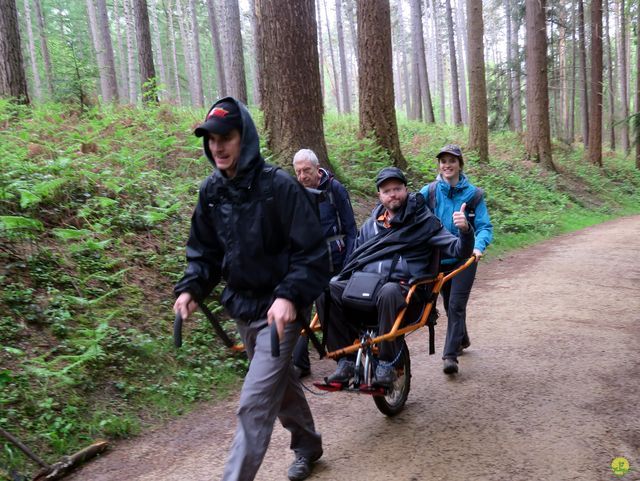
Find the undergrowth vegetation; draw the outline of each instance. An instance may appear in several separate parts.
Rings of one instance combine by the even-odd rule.
[[[46,104],[27,111],[0,102],[0,424],[51,463],[100,437],[117,438],[132,436],[146,426],[187,411],[195,402],[222,396],[236,387],[247,364],[243,356],[229,354],[201,317],[188,324],[183,348],[176,352],[171,341],[172,287],[184,268],[184,245],[199,183],[212,168],[201,155],[201,143],[190,134],[203,113],[162,106],[153,109],[105,108],[80,115],[64,104]],[[526,161],[521,138],[512,133],[494,133],[491,138],[491,162],[480,166],[472,153],[465,157],[465,170],[474,182],[485,189],[495,231],[493,255],[559,233],[640,210],[640,177],[631,160],[608,154],[602,170],[586,164],[582,150],[555,145],[554,158],[560,173],[549,173]],[[369,140],[357,138],[357,117],[328,115],[326,119],[326,136],[332,164],[349,189],[360,218],[374,205],[374,175],[389,159]],[[435,153],[446,143],[466,144],[467,133],[460,128],[400,120],[400,135],[412,189],[418,190],[435,176]],[[0,440],[0,473],[29,472],[33,467],[14,446]],[[226,319],[214,295],[209,306],[222,320]],[[229,331],[233,332],[233,322],[224,321]]]

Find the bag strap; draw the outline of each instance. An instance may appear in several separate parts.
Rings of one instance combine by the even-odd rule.
[[[389,281],[394,270],[398,262],[400,257],[400,253],[396,253],[393,258],[392,261],[390,268],[385,280],[385,283]]]

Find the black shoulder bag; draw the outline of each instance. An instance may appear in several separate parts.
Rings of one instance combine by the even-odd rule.
[[[353,272],[347,283],[342,295],[342,301],[345,306],[357,310],[370,312],[376,310],[376,300],[378,292],[383,285],[388,282],[391,275],[399,259],[399,254],[395,254],[390,267],[389,271],[385,276],[381,273],[374,273],[359,271]]]

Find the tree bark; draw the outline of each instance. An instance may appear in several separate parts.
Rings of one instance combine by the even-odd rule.
[[[195,0],[190,0],[187,8],[189,14],[191,35],[193,50],[192,54],[194,79],[196,98],[196,107],[204,107],[204,97],[203,90],[201,58],[199,36],[198,19],[196,8],[197,4]],[[246,92],[244,101],[246,102]]]
[[[217,97],[220,98],[224,97],[227,90],[224,72],[224,65],[223,52],[218,25],[218,20],[219,16],[216,10],[213,0],[207,0],[208,14],[209,22],[211,33],[212,44],[214,52],[216,67],[216,75]],[[251,1],[252,8],[254,8],[254,3]]]
[[[45,68],[45,75],[47,82],[48,91],[50,96],[53,97],[54,93],[54,86],[52,62],[51,62],[46,35],[45,23],[45,19],[43,14],[40,0],[34,0],[34,6],[38,24],[41,52]]]
[[[566,129],[568,133],[568,137],[567,139],[570,144],[573,144],[575,137],[575,109],[576,87],[576,70],[577,58],[576,33],[577,21],[575,12],[572,12],[573,21],[572,22],[572,33],[571,42],[572,48],[571,77],[571,90],[569,104],[569,108],[568,123]]]
[[[341,6],[342,0],[335,0],[336,16],[336,25],[337,31],[340,66],[342,109],[344,113],[351,113],[351,98],[348,79],[347,62],[346,56],[344,35],[342,19],[342,11]]]
[[[134,0],[134,13],[136,29],[136,37],[138,48],[138,55],[140,70],[140,78],[142,95],[142,99],[145,104],[158,102],[157,91],[156,77],[151,44],[151,40],[148,11],[146,0]]]
[[[173,7],[172,0],[168,0],[166,12],[168,29],[168,33],[171,50],[173,69],[173,79],[175,96],[178,106],[182,104],[180,83],[179,78],[179,68],[175,38],[175,30],[173,16]]]
[[[270,94],[262,96],[265,127],[268,133],[268,146],[281,165],[289,165],[296,151],[302,148],[310,148],[316,153],[323,167],[330,168],[323,130],[323,108],[320,84],[316,22],[313,0],[298,0],[294,3],[287,0],[256,0],[256,12],[260,23],[259,50],[263,57],[259,62],[263,67],[262,77],[264,82],[264,90]]]
[[[468,124],[468,112],[467,89],[465,53],[467,50],[464,41],[467,33],[462,31],[466,25],[463,0],[458,0],[457,13],[457,23],[456,36],[458,45],[459,59],[458,67],[460,100],[462,115],[462,121],[464,124]]]
[[[400,149],[394,103],[394,91],[392,69],[391,31],[390,18],[390,8],[388,0],[357,0],[358,28],[359,76],[359,110],[360,134],[364,136],[373,135],[378,145],[388,153],[393,164],[402,169],[406,168],[407,164]]]
[[[439,18],[435,0],[431,0],[434,38],[434,43],[436,59],[436,67],[438,87],[439,105],[440,114],[439,116],[441,123],[446,123],[446,103],[444,66],[442,60],[443,56],[439,33],[438,16]]]
[[[36,100],[40,100],[42,97],[41,83],[37,60],[33,30],[30,4],[29,0],[24,0],[24,8],[29,50],[29,55],[33,81],[33,96]]]
[[[159,96],[162,93],[161,98],[167,98],[168,91],[167,93],[168,84],[163,53],[159,21],[157,11],[157,0],[152,0],[151,4],[150,15],[151,25],[153,29],[153,38],[155,57],[155,62],[158,66],[161,86],[158,91]]]
[[[119,98],[114,56],[107,9],[105,0],[97,0],[96,9],[97,31],[97,37],[99,49],[98,56],[101,67],[101,78],[104,78],[103,100],[108,103],[111,102],[118,102]]]
[[[608,0],[605,4],[604,10],[606,23],[606,36],[607,56],[608,92],[609,114],[609,137],[610,149],[614,152],[616,149],[616,144],[615,125],[616,121],[615,116],[615,86],[613,77],[614,63],[611,43],[610,28],[610,11]]]
[[[422,18],[422,9],[421,0],[411,0],[412,34],[413,44],[413,48],[417,56],[418,75],[420,91],[420,96],[422,103],[422,108],[424,116],[424,120],[429,123],[434,123],[435,121],[430,90],[426,61],[426,55],[424,41],[424,36]]]
[[[540,163],[544,167],[551,170],[555,170],[552,159],[549,114],[548,84],[547,77],[547,43],[545,9],[546,0],[526,0],[525,6],[526,10],[526,62],[527,84],[526,90],[527,116],[526,148],[529,158]]]
[[[129,87],[127,79],[127,64],[125,63],[122,42],[122,31],[120,27],[120,21],[115,21],[115,27],[116,47],[118,58],[120,86],[120,102],[128,101],[129,97]],[[113,5],[113,13],[114,19],[120,19],[119,8],[119,0],[114,0]]]
[[[483,6],[481,0],[467,0],[467,20],[468,50],[469,81],[472,86],[470,98],[469,143],[469,148],[478,151],[480,162],[488,162],[488,125],[487,102],[484,57],[484,41]]]
[[[88,32],[98,68],[98,74],[99,82],[98,87],[99,91],[98,94],[104,101],[106,86],[106,81],[103,72],[102,57],[99,55],[100,49],[98,38],[98,32],[97,21],[94,2],[93,0],[86,0],[86,5],[88,21]]]
[[[636,30],[636,85],[635,108],[636,111],[635,116],[635,133],[636,157],[635,161],[636,169],[640,170],[640,10],[637,14],[635,30]]]
[[[325,21],[327,33],[328,46],[329,50],[332,75],[329,76],[332,81],[333,90],[336,104],[336,108],[340,114],[342,111],[340,98],[339,83],[337,68],[335,59],[334,55],[333,46],[331,39],[331,31],[329,19],[326,4],[326,0],[317,0],[322,2],[325,16]]]
[[[247,94],[242,36],[241,32],[239,7],[238,0],[224,0],[225,38],[224,46],[225,56],[225,67],[227,94],[232,96],[246,104],[247,102]]]
[[[253,37],[253,48],[251,61],[252,77],[253,104],[261,108],[261,98],[259,84],[259,78],[260,72],[258,60],[259,54],[257,44],[258,32],[256,11],[255,8],[255,1],[251,0],[250,3],[250,11],[251,29]],[[219,63],[222,67],[222,62]]]
[[[445,0],[446,13],[446,17],[448,37],[449,51],[451,66],[451,78],[452,82],[451,87],[452,91],[453,119],[454,124],[458,126],[462,124],[458,78],[458,69],[456,56],[456,52],[454,31],[453,18],[450,0]]]
[[[580,58],[581,62],[580,71],[581,110],[583,141],[585,147],[589,146],[589,100],[588,93],[587,70],[586,45],[584,21],[584,11],[583,0],[578,0],[578,25]]]
[[[592,164],[602,166],[602,100],[603,60],[602,35],[602,0],[591,0],[591,52],[590,52],[591,64],[590,113],[589,152],[589,159]]]
[[[5,98],[13,98],[17,103],[26,104],[30,103],[22,53],[19,30],[17,9],[15,0],[0,0],[0,97]]]
[[[136,105],[138,96],[137,81],[137,77],[138,79],[135,57],[135,41],[136,37],[135,32],[135,22],[131,4],[132,0],[123,0],[124,10],[125,14],[126,28],[127,59],[128,69],[128,79],[129,103]]]
[[[321,11],[320,0],[315,1],[315,7],[316,11],[315,13],[317,21],[317,36],[318,40],[319,60],[319,67],[321,86],[321,93],[324,106],[326,93],[325,84],[325,70],[324,63],[323,40],[322,17]]]
[[[413,112],[412,92],[410,86],[410,78],[407,55],[408,48],[406,40],[406,30],[404,25],[403,12],[403,0],[398,0],[397,7],[398,15],[397,26],[399,51],[400,49],[399,61],[402,69],[399,71],[399,75],[402,79],[401,84],[404,95],[405,111],[408,119],[414,119]]]
[[[617,0],[619,12],[619,65],[619,69],[621,109],[621,115],[624,121],[621,123],[620,130],[622,146],[626,156],[630,154],[629,131],[629,125],[628,121],[629,113],[628,71],[627,40],[627,24],[625,14],[625,0]]]

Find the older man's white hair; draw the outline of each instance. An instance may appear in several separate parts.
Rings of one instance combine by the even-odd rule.
[[[311,162],[314,166],[319,166],[319,161],[315,153],[310,149],[300,149],[294,156],[292,164],[294,165],[298,162],[307,160]]]

